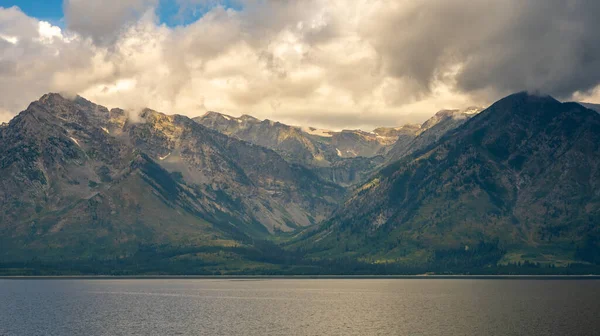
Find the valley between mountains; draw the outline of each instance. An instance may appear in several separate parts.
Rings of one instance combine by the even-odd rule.
[[[53,92],[44,96],[0,128],[0,275],[81,274],[419,274],[429,272],[446,274],[575,274],[600,272],[600,116],[595,105],[559,102],[553,98],[521,92],[506,97],[487,108],[439,111],[423,124],[391,125],[370,131],[354,130],[335,131],[294,126],[244,115],[239,118],[211,111],[194,119],[146,109],[135,113],[116,108],[110,110],[80,97],[69,99]]]

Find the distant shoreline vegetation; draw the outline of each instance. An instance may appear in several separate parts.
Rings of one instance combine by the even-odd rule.
[[[314,257],[320,253],[317,249],[300,247],[291,248],[285,244],[279,245],[267,240],[254,240],[252,245],[232,246],[183,246],[175,247],[167,245],[139,245],[135,253],[126,257],[72,259],[65,256],[54,256],[48,261],[31,254],[29,259],[10,262],[0,262],[0,276],[123,276],[127,277],[146,276],[214,276],[218,277],[237,276],[267,277],[274,276],[339,276],[343,277],[430,276],[561,276],[600,275],[600,266],[592,262],[572,262],[558,266],[553,263],[530,261],[503,261],[508,252],[496,242],[488,243],[481,242],[469,249],[460,248],[430,251],[431,256],[426,260],[415,260],[404,262],[381,262],[374,259],[367,261],[350,256],[332,257]]]
[[[250,280],[333,280],[337,279],[342,280],[600,280],[600,275],[536,275],[531,275],[336,275],[283,275],[279,276],[275,275],[209,275],[205,276],[199,275],[144,275],[132,276],[106,275],[80,275],[32,276],[0,276],[0,280]]]
[[[561,276],[600,275],[600,266],[592,264],[573,263],[560,267],[550,264],[543,264],[529,261],[504,264],[497,264],[499,256],[482,262],[481,258],[469,258],[465,256],[439,257],[425,264],[373,263],[362,262],[352,258],[320,259],[310,259],[301,253],[283,250],[273,245],[265,244],[262,250],[243,247],[219,248],[220,247],[175,250],[146,247],[137,255],[130,258],[102,260],[66,260],[54,262],[33,259],[28,261],[12,262],[0,262],[0,276],[123,276],[127,277],[146,276],[214,276],[218,277],[237,276],[267,277],[274,276],[296,276],[309,277],[314,276],[357,277],[420,276],[447,276],[452,278],[458,276]],[[207,256],[228,253],[245,261],[238,264],[185,258],[181,256],[200,255]]]

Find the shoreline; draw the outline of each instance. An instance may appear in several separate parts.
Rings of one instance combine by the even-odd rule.
[[[386,275],[341,275],[337,276],[333,275],[286,275],[278,276],[256,275],[208,275],[204,276],[200,275],[147,275],[123,276],[101,275],[61,275],[57,276],[0,276],[0,280],[293,280],[297,279],[310,280],[351,280],[388,279],[409,280],[411,279],[424,280],[428,279],[433,280],[600,280],[600,275]]]

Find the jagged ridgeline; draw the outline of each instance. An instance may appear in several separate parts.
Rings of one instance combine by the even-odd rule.
[[[167,273],[190,274],[237,273],[268,274],[472,272],[587,272],[600,262],[598,220],[600,115],[580,105],[522,93],[507,97],[487,109],[442,110],[421,125],[382,127],[369,132],[354,130],[335,131],[286,125],[245,115],[239,118],[213,112],[197,118],[164,114],[148,109],[133,112],[116,109],[109,110],[79,97],[69,100],[57,94],[47,94],[0,128],[0,274],[108,273]]]
[[[0,130],[0,250],[2,261],[24,261],[34,259],[50,261],[96,259],[126,259],[136,255],[144,245],[163,248],[236,247],[251,245],[253,240],[281,231],[288,231],[315,224],[326,218],[344,195],[345,189],[324,181],[303,166],[289,163],[272,150],[235,139],[209,129],[183,116],[170,116],[147,109],[134,115],[118,109],[109,110],[80,98],[69,100],[57,94],[48,94],[32,104]],[[218,262],[237,256],[224,256]],[[185,258],[203,258],[186,254]]]
[[[436,141],[448,131],[459,126],[469,118],[483,109],[472,107],[465,110],[442,110],[422,124],[409,124],[398,127],[379,127],[370,132],[358,130],[333,131],[311,127],[296,127],[269,120],[260,120],[248,115],[235,117],[215,112],[209,112],[200,117],[194,118],[196,122],[230,136],[261,146],[272,149],[277,152],[290,162],[304,165],[324,180],[346,187],[351,187],[363,183],[375,171],[387,163],[395,161],[412,152]]]

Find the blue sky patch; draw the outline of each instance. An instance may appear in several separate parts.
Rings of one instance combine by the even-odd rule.
[[[17,6],[26,14],[31,17],[50,22],[55,25],[64,27],[63,0],[0,0],[0,7],[8,7]],[[161,0],[157,12],[160,22],[172,26],[186,25],[195,22],[212,8],[201,5],[193,5],[181,8],[176,0]],[[242,10],[241,5],[235,0],[226,0],[221,2],[222,6],[236,10]]]
[[[62,0],[18,0],[14,1],[8,0],[0,0],[0,7],[5,7],[7,8],[15,6],[19,7],[24,13],[31,17],[34,17],[41,20],[48,21],[54,24],[58,24],[63,18],[63,13]]]

